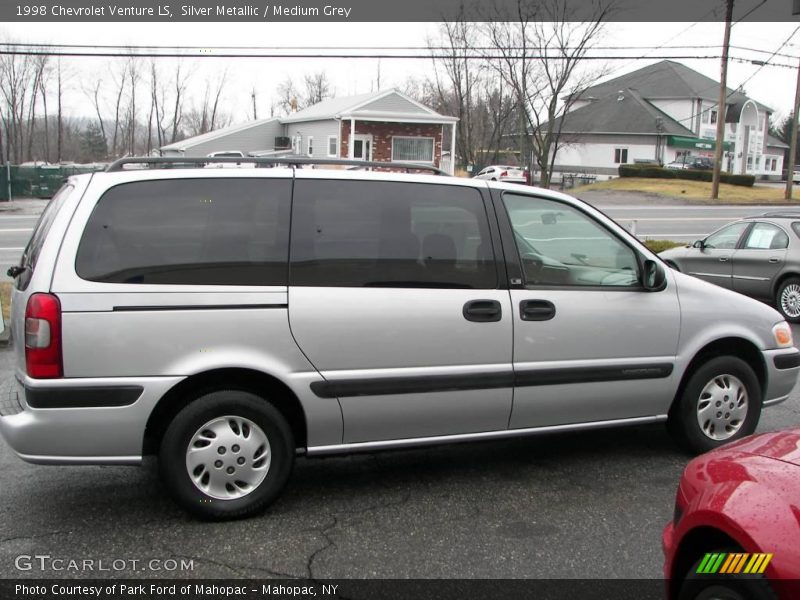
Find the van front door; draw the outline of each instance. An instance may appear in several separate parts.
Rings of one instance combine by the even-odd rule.
[[[592,215],[564,202],[504,191],[498,210],[513,243],[506,246],[506,253],[519,256],[523,279],[510,289],[514,321],[514,350],[515,390],[511,429],[627,419],[663,414],[675,390],[673,368],[678,342],[680,311],[675,287],[670,279],[663,291],[646,292],[640,284],[640,260],[634,248]]]

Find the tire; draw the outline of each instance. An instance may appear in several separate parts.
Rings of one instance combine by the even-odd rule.
[[[753,433],[759,421],[762,405],[761,388],[753,369],[741,359],[731,356],[720,356],[711,359],[698,367],[690,376],[679,398],[674,402],[669,414],[668,427],[675,440],[691,453],[698,454],[708,451]]]
[[[782,282],[777,291],[775,299],[775,305],[777,309],[786,320],[793,323],[800,323],[800,278],[791,277]]]
[[[291,429],[282,414],[266,400],[252,393],[236,390],[215,391],[199,397],[178,413],[168,427],[162,440],[159,455],[161,477],[176,502],[193,515],[207,520],[225,520],[249,517],[260,513],[278,497],[290,475],[294,459],[294,441]]]
[[[698,574],[697,570],[702,561],[701,557],[690,569],[686,577],[679,587],[677,600],[777,600],[777,596],[770,586],[767,579],[763,575],[749,574],[720,574],[708,575]],[[741,550],[732,549],[725,549],[717,552],[741,552]]]

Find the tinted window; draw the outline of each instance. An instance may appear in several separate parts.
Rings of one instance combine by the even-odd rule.
[[[756,223],[750,231],[743,247],[746,249],[785,249],[788,245],[788,236],[783,230],[776,226],[766,223]]]
[[[638,285],[638,265],[636,253],[610,232],[587,215],[569,205],[545,199],[507,193],[502,196],[511,222],[523,267],[526,285],[558,285],[628,287]]]
[[[467,288],[495,288],[497,280],[486,215],[481,196],[476,189],[454,186],[385,182],[333,181],[296,181],[292,233],[291,285],[311,286],[444,287]]]
[[[287,276],[289,210],[291,182],[287,180],[233,178],[229,179],[208,179],[145,181],[119,185],[107,191],[97,204],[88,222],[79,247],[76,265],[77,275],[92,281],[136,284],[285,285]]]
[[[24,290],[29,282],[45,240],[56,217],[66,199],[74,189],[73,185],[66,184],[60,188],[47,205],[37,223],[30,239],[23,253],[20,264],[25,270],[18,277],[16,281],[17,288]]]

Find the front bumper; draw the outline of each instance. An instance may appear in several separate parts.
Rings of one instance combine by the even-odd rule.
[[[24,461],[40,464],[137,464],[141,462],[144,434],[147,420],[159,399],[183,377],[36,380],[18,374],[15,380],[3,386],[5,401],[0,398],[0,433],[9,445]],[[107,393],[110,404],[119,403],[118,396],[110,390],[128,390],[141,387],[141,393],[134,401],[124,405],[97,406],[99,397]],[[32,408],[27,397],[69,399],[68,408]],[[86,402],[80,403],[80,397],[86,398]]]
[[[770,406],[785,401],[796,384],[800,373],[800,351],[794,348],[767,350],[764,353],[767,374],[766,383],[767,383],[762,406]]]

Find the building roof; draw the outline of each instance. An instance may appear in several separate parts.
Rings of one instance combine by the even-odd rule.
[[[687,136],[693,137],[695,133],[644,99],[638,91],[630,88],[620,90],[617,86],[613,94],[607,95],[564,115],[563,133],[581,134],[596,133],[648,134],[652,135],[661,134]]]
[[[276,118],[270,118],[251,121],[236,125],[221,128],[160,147],[160,151],[184,151],[195,146],[238,132],[279,120]]]
[[[256,120],[215,130],[161,147],[160,151],[174,151],[181,152],[198,145],[232,134],[273,122],[277,122],[281,124],[344,118],[398,122],[449,123],[456,123],[459,118],[442,115],[395,89],[350,96],[330,98],[285,117]]]
[[[767,137],[767,146],[776,148],[785,149],[789,150],[789,145],[785,143],[781,140],[773,136],[768,134]]]
[[[418,102],[396,89],[391,89],[372,93],[326,99],[321,102],[306,108],[281,119],[281,123],[293,123],[307,121],[347,118],[358,118],[378,120],[401,121],[418,121],[442,123],[457,122],[457,118],[442,115],[430,108]],[[384,101],[392,97],[393,102],[389,107]]]
[[[636,89],[642,97],[650,100],[663,99],[698,98],[714,102],[718,100],[720,86],[718,82],[678,62],[668,60],[664,60],[588,88],[579,94],[581,99],[600,98],[613,94],[619,90],[629,88]],[[727,88],[728,100],[731,104],[742,103],[749,98],[741,92]],[[773,112],[771,108],[754,101],[760,111]]]

